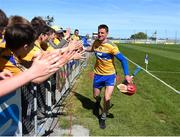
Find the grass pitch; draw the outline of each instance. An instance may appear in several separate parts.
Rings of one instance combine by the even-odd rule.
[[[176,93],[143,71],[139,72],[134,79],[137,87],[137,93],[132,96],[128,96],[118,92],[117,88],[115,88],[111,101],[114,106],[110,109],[110,113],[112,113],[112,117],[107,119],[106,123],[107,127],[105,130],[99,128],[98,121],[97,117],[93,113],[93,107],[95,101],[92,96],[92,76],[93,66],[95,59],[93,56],[89,60],[87,68],[84,69],[76,83],[71,93],[66,100],[67,106],[71,106],[70,113],[77,119],[71,124],[77,123],[89,129],[91,136],[180,136],[180,100],[179,102],[180,95]],[[172,46],[154,45],[150,46],[144,45],[126,45],[118,44],[120,50],[123,54],[136,63],[144,67],[144,57],[147,52],[149,56],[149,64],[148,69],[154,71],[167,71],[176,72],[180,71],[180,53],[180,46]],[[179,82],[180,74],[158,73],[151,72],[178,90],[180,89]],[[118,75],[121,75],[120,80],[124,79],[121,67],[120,66],[121,64],[116,60],[116,66]],[[134,71],[136,67],[133,64],[129,63],[130,72]],[[103,90],[101,95],[103,96]],[[74,105],[67,105],[72,104]],[[60,120],[61,123],[61,117]]]

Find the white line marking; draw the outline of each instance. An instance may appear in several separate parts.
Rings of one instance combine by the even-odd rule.
[[[176,90],[176,89],[169,85],[165,82],[151,73],[150,72],[146,70],[142,67],[129,59],[126,57],[126,59],[135,65],[138,66],[147,73],[153,77],[158,80],[165,85],[177,93],[180,94],[180,91]]]
[[[149,72],[160,73],[169,73],[176,74],[180,74],[180,72],[176,72],[166,71],[153,71],[149,70]]]

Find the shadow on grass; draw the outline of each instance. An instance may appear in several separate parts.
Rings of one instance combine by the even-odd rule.
[[[77,98],[77,99],[81,101],[83,108],[90,110],[92,110],[92,112],[98,119],[99,121],[100,116],[99,112],[99,108],[95,107],[95,102],[94,102],[90,99],[76,92],[74,92],[74,94]]]
[[[92,112],[97,118],[97,120],[99,124],[100,128],[102,128],[100,124],[101,122],[101,118],[100,111],[99,111],[100,109],[102,113],[102,109],[101,105],[94,102],[90,99],[76,92],[74,92],[74,94],[77,98],[77,99],[81,101],[83,108],[90,110],[92,110]],[[114,118],[113,114],[110,113],[106,116],[109,118]],[[113,107],[113,103],[110,107],[111,109]]]

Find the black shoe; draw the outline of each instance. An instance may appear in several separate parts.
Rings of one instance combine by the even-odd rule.
[[[105,119],[101,119],[100,117],[99,124],[99,125],[101,129],[105,129],[106,128]]]

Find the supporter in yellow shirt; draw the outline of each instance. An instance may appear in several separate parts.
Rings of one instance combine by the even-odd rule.
[[[40,49],[43,51],[51,51],[55,49],[50,45],[48,44],[49,38],[49,32],[51,29],[49,26],[45,25],[46,26],[41,26],[37,31],[36,29],[37,33],[37,38],[35,42],[35,45]]]
[[[13,58],[12,64],[20,70],[23,71],[30,67],[32,65],[29,63],[24,63],[22,59],[27,56],[28,53],[32,50],[34,46],[34,42],[36,37],[36,33],[35,32],[31,25],[27,24],[14,24],[16,25],[9,26],[6,28],[4,37],[6,41],[6,48],[9,48],[13,53],[12,60]],[[61,53],[60,50],[52,50],[54,51],[50,51],[42,52],[41,54],[43,58],[49,58],[51,55],[56,61],[56,63],[54,63],[54,66],[61,67],[65,64],[70,60],[74,58],[75,59],[79,59],[81,58],[81,54],[77,52],[73,51]],[[39,83],[45,80],[51,76],[54,72],[47,75],[33,80],[34,81],[32,82]],[[29,66],[26,66],[27,65]]]
[[[80,40],[79,31],[78,29],[75,29],[74,33],[71,37],[71,40],[78,40],[76,41]]]
[[[3,33],[4,33],[5,26],[6,27],[8,24],[8,19],[5,13],[0,9],[0,71],[3,71],[3,68],[4,70],[6,65],[7,67],[10,71],[18,72],[21,71],[17,69],[15,70],[13,65],[12,54],[10,50],[6,48],[6,46],[4,45],[6,45]]]
[[[13,60],[12,63],[15,67],[13,68],[17,68],[21,71],[27,70],[26,69],[26,67],[28,68],[32,65],[30,64],[26,64],[22,63],[22,58],[26,57],[27,54],[32,50],[34,46],[34,42],[36,37],[35,32],[30,24],[15,24],[15,25],[9,26],[6,28],[4,37],[6,40],[6,48],[9,48],[12,52],[13,53],[12,60]],[[59,56],[59,52],[55,53],[47,53],[49,52],[40,55],[42,55],[42,58],[46,58],[53,57],[52,61],[55,61],[53,65],[59,68],[60,67],[66,63],[66,58],[62,58]],[[54,73],[54,72],[47,75],[33,80],[33,82],[38,83],[39,83],[45,80]],[[28,65],[30,66],[26,66],[27,65]],[[60,61],[61,59],[61,63]],[[45,63],[44,65],[46,65]],[[12,72],[13,74],[13,71]]]
[[[55,35],[52,34],[50,37],[52,38],[49,40],[50,45],[57,49],[57,48],[61,48],[65,46],[67,46],[67,45],[69,41],[70,35],[70,30],[71,32],[70,28],[67,28],[67,30],[63,30],[63,29],[58,27],[58,28],[53,29],[55,30]],[[52,28],[54,28],[53,26]]]
[[[0,49],[1,47],[0,52],[1,50],[0,55],[0,71],[3,71],[3,69],[6,69],[14,73],[15,74],[19,73],[21,70],[20,68],[16,67],[15,63],[17,59],[15,59],[11,51],[7,48],[5,47],[6,43],[5,39],[1,39],[0,42]],[[30,26],[30,22],[24,18],[20,16],[14,15],[16,16],[12,16],[9,18],[7,26],[11,26],[15,24],[29,24]],[[23,59],[22,57],[22,61],[27,64],[29,64],[29,61],[32,61],[32,59],[36,54],[40,52],[40,50],[36,47],[34,47]],[[2,22],[2,19],[1,20]]]

